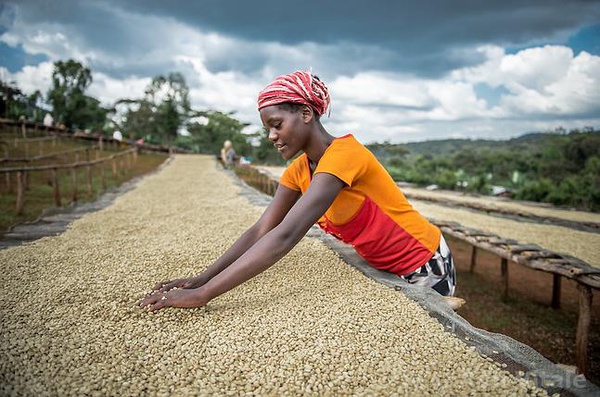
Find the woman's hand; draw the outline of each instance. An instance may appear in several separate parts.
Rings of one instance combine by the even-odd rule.
[[[197,288],[203,285],[205,283],[198,277],[193,277],[189,278],[184,278],[167,281],[160,282],[154,287],[154,291],[162,292],[166,292],[172,290],[173,288],[188,289],[192,289]]]
[[[203,296],[203,295],[199,289],[177,289],[166,292],[156,292],[149,295],[140,302],[140,308],[146,308],[151,312],[159,310],[165,307],[192,308],[205,306],[208,302]]]

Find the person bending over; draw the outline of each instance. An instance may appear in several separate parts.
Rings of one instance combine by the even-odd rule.
[[[321,80],[306,71],[297,71],[277,78],[258,94],[258,108],[260,117],[270,139],[286,161],[301,153],[285,170],[273,199],[257,222],[244,232],[230,248],[198,276],[157,283],[153,292],[140,302],[140,306],[153,311],[166,307],[192,308],[204,306],[213,299],[266,270],[290,251],[301,239],[315,222],[326,232],[351,245],[374,268],[396,274],[410,283],[432,288],[444,296],[454,295],[456,277],[451,253],[439,229],[413,208],[389,174],[372,153],[350,134],[339,137],[330,136],[321,123],[320,117],[326,112],[330,102],[329,90]]]

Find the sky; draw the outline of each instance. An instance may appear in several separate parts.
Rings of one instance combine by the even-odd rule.
[[[93,82],[87,92],[108,107],[121,98],[141,98],[152,77],[180,71],[190,88],[190,100],[195,109],[234,112],[233,117],[249,125],[248,132],[261,128],[256,105],[257,92],[276,77],[296,70],[310,70],[328,85],[332,99],[329,117],[321,118],[325,127],[334,137],[352,133],[363,143],[383,142],[400,143],[452,138],[504,140],[527,133],[600,126],[600,2],[584,0],[495,0],[347,1],[305,0],[301,2],[222,0],[23,0],[0,2],[0,79],[14,82],[26,93],[49,90],[54,61],[76,59],[92,70]]]

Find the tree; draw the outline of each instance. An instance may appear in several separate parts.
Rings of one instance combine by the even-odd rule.
[[[166,77],[161,75],[154,77],[150,84],[146,88],[144,97],[140,99],[124,99],[117,101],[116,106],[122,105],[126,107],[124,117],[125,121],[119,126],[129,137],[142,137],[149,142],[172,145],[178,137],[178,131],[187,124],[193,113],[190,107],[189,98],[189,89],[183,76],[179,73],[171,73]]]
[[[85,107],[90,103],[90,99],[83,94],[92,82],[92,78],[90,69],[84,66],[79,62],[71,59],[67,61],[58,61],[54,63],[54,69],[52,75],[52,86],[48,93],[48,99],[53,108],[54,119],[58,123],[62,123],[69,128],[76,127],[85,127],[86,119],[85,112]]]
[[[8,83],[0,80],[0,117],[11,119],[17,119],[24,117],[28,120],[41,121],[45,113],[43,97],[39,90],[34,91],[32,94],[28,95],[22,92],[18,87],[14,81]]]
[[[204,123],[195,122],[188,127],[190,134],[188,141],[191,149],[197,152],[209,154],[218,154],[225,140],[231,140],[238,155],[248,155],[252,152],[252,148],[248,141],[250,137],[241,133],[246,124],[242,123],[234,118],[229,114],[217,111],[210,111],[203,114],[206,120]]]

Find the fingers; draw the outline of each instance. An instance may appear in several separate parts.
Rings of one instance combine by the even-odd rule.
[[[160,309],[164,307],[171,306],[167,302],[168,298],[167,298],[166,294],[154,294],[149,296],[148,296],[141,301],[139,305],[141,309],[147,308],[150,311],[155,311]]]
[[[166,285],[170,283],[170,281],[163,281],[156,284],[156,286],[154,288],[155,291],[161,291]]]

